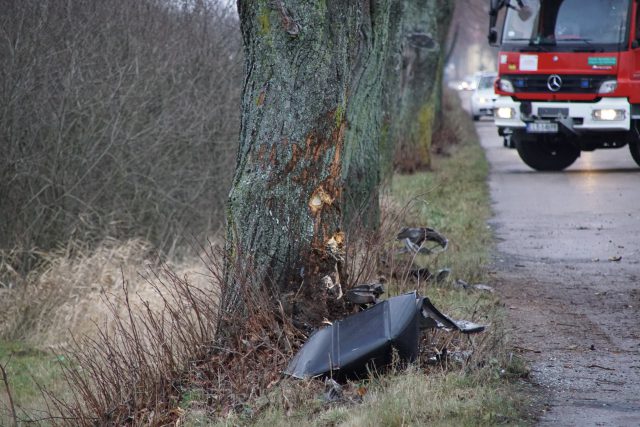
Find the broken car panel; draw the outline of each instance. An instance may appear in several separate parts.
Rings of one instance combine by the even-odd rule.
[[[308,378],[322,376],[328,376],[340,380],[367,377],[370,369],[382,368],[391,364],[395,349],[401,362],[413,362],[419,354],[420,330],[432,328],[455,330],[464,333],[476,333],[485,330],[484,326],[464,321],[454,321],[439,311],[426,297],[421,297],[414,291],[409,293],[384,300],[365,310],[352,315],[314,333],[294,357],[284,373],[297,378]]]

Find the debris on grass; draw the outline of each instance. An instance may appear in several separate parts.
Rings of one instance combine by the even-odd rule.
[[[432,254],[439,245],[442,251],[446,250],[448,245],[448,240],[434,229],[426,227],[415,227],[417,228],[404,227],[398,234],[396,238],[404,243],[405,247],[400,251],[418,254]],[[430,248],[425,246],[429,242],[435,242],[436,246]]]
[[[409,271],[409,275],[421,281],[432,281],[436,283],[441,283],[445,281],[450,275],[452,269],[445,268],[438,270],[434,276],[427,267],[421,267],[419,268],[414,268]]]
[[[349,379],[366,378],[370,372],[383,369],[392,363],[396,353],[400,363],[414,362],[419,353],[420,331],[426,329],[442,329],[456,331],[468,334],[482,332],[486,327],[466,321],[455,321],[442,313],[426,298],[415,291],[388,299],[377,303],[372,301],[373,305],[365,310],[347,317],[315,332],[306,342],[287,367],[285,374],[297,378],[329,377],[341,381]]]
[[[326,402],[331,402],[340,401],[343,397],[343,389],[341,385],[332,378],[327,378],[325,381],[325,392],[323,396]]]
[[[470,284],[465,281],[461,279],[459,279],[454,283],[454,287],[456,288],[468,290],[475,290],[484,291],[492,293],[496,292],[494,288],[488,285],[484,284]]]

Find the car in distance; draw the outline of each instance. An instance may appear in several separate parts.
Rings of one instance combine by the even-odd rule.
[[[494,91],[494,84],[498,74],[494,72],[488,72],[482,74],[479,78],[477,86],[471,98],[471,113],[474,121],[478,121],[481,117],[486,116],[493,117],[494,106],[497,96]]]

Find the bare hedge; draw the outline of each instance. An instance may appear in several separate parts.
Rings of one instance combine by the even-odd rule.
[[[224,206],[235,162],[242,72],[241,43],[233,10],[219,2],[195,0],[0,0],[0,205],[0,248],[47,249],[73,238],[92,243],[106,237],[142,237],[165,249],[173,248],[184,236],[207,234],[222,224]]]

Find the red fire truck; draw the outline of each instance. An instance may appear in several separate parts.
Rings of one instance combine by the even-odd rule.
[[[490,44],[500,44],[499,63],[499,76],[495,88],[498,95],[494,112],[498,133],[505,138],[505,145],[516,149],[524,162],[535,170],[561,170],[571,165],[580,155],[581,151],[628,146],[635,162],[640,166],[640,0],[491,0],[489,38]],[[498,20],[502,25],[501,36],[497,31]]]

